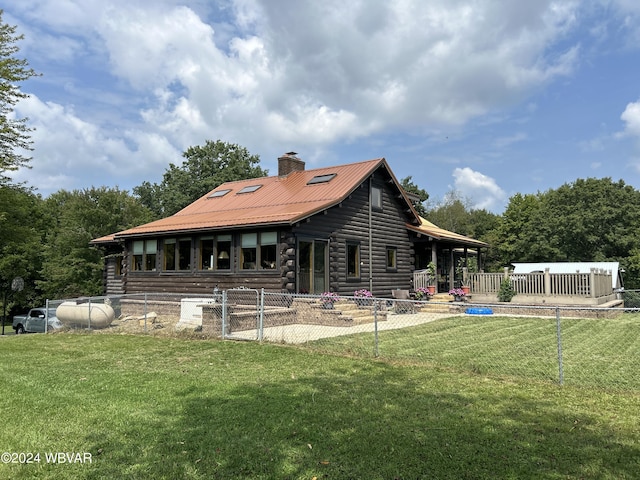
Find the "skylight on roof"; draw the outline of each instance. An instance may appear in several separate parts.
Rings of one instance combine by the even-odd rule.
[[[332,180],[338,174],[334,173],[330,173],[332,174],[319,175],[315,176],[310,180],[307,183],[307,185],[326,183]]]
[[[207,197],[209,198],[216,198],[221,197],[225,195],[231,191],[231,189],[226,189],[222,190],[219,190],[212,193]]]
[[[258,189],[262,187],[262,186],[260,183],[259,185],[255,185],[247,186],[238,191],[237,194],[249,193],[257,191]]]

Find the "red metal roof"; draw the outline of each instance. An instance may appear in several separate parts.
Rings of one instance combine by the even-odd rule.
[[[393,176],[384,157],[372,160],[344,165],[292,172],[284,177],[272,176],[225,183],[218,187],[172,216],[120,232],[113,235],[96,239],[93,243],[105,242],[123,237],[168,233],[280,224],[292,224],[341,202],[381,165]],[[335,174],[331,180],[325,183],[307,184],[311,179],[317,176]],[[262,185],[258,190],[248,193],[238,193],[244,187]],[[227,194],[212,199],[210,194],[230,189]]]

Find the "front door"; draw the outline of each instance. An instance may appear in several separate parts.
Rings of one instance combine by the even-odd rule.
[[[327,259],[327,242],[320,240],[304,240],[300,239],[298,246],[298,270],[297,289],[298,293],[320,294],[327,291],[328,278]]]

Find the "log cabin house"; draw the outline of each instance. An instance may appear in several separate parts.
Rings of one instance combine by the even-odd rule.
[[[278,175],[224,183],[172,216],[93,240],[92,244],[102,248],[105,254],[105,291],[106,295],[151,292],[209,294],[216,288],[225,289],[242,286],[276,292],[317,294],[328,291],[350,296],[358,289],[369,289],[375,296],[388,297],[393,289],[412,289],[414,271],[433,261],[439,265],[439,272],[452,286],[454,281],[454,252],[477,252],[487,244],[439,228],[420,217],[384,158],[306,171],[304,162],[291,152],[278,158]]]

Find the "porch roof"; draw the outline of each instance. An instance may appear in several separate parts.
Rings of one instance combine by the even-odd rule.
[[[412,225],[408,224],[406,225],[408,229],[417,233],[428,236],[440,241],[449,241],[461,245],[476,247],[488,247],[487,243],[453,232],[441,228],[422,217],[419,217],[421,222],[419,226]]]

